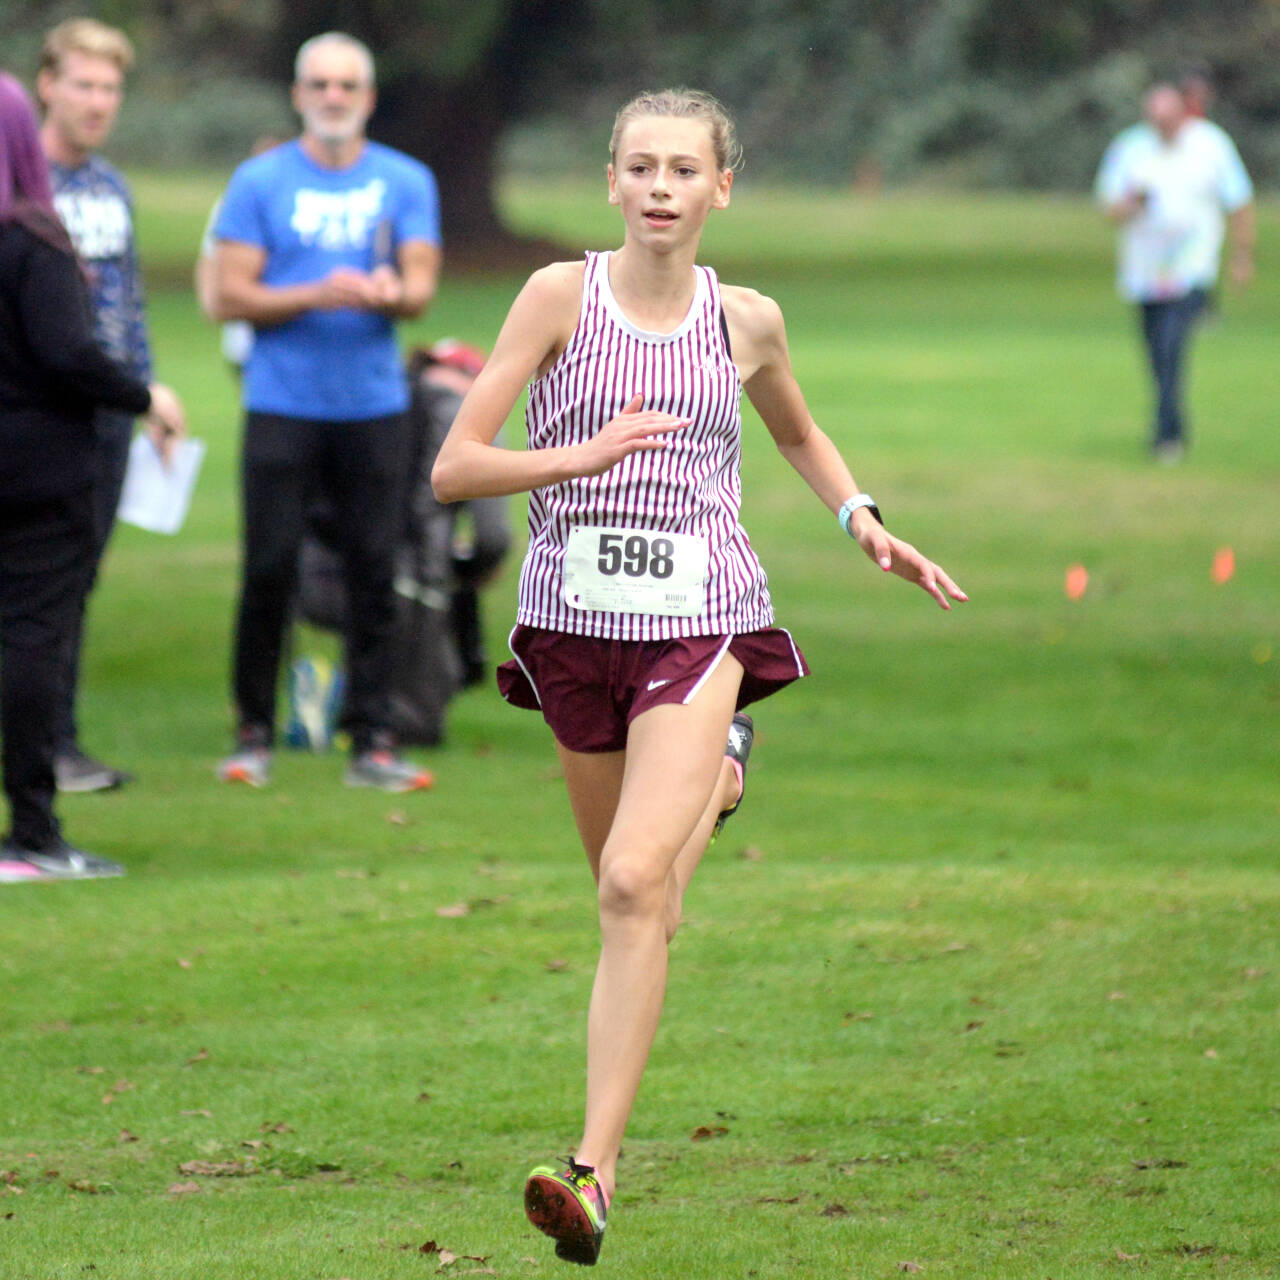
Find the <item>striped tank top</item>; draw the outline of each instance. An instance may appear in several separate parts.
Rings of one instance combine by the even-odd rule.
[[[565,349],[547,373],[530,384],[526,416],[529,449],[579,445],[600,431],[637,393],[643,396],[642,407],[692,420],[690,426],[666,436],[665,449],[635,452],[606,472],[534,490],[529,499],[529,545],[520,576],[517,622],[532,627],[618,640],[660,640],[699,635],[745,634],[773,625],[773,614],[766,576],[740,523],[741,384],[730,354],[716,275],[709,267],[696,267],[696,292],[686,319],[670,334],[648,333],[628,321],[613,295],[608,278],[609,253],[587,253],[580,320]],[[706,544],[707,568],[699,613],[689,616],[579,608],[566,600],[565,565],[570,532],[582,526],[693,536]]]

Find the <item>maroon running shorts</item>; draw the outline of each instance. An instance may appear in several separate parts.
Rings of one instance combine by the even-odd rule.
[[[806,662],[788,632],[778,627],[736,636],[703,636],[653,641],[610,640],[518,625],[511,634],[510,647],[515,658],[497,669],[498,688],[506,701],[523,709],[540,710],[559,743],[572,752],[593,753],[623,750],[629,724],[640,714],[661,704],[690,702],[727,651],[742,665],[744,673],[737,700],[739,710],[809,673]]]

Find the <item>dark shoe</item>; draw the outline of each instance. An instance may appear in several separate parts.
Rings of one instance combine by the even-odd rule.
[[[88,755],[77,747],[72,747],[59,752],[55,757],[54,767],[57,790],[64,793],[86,793],[117,789],[132,779],[132,775],[112,767]]]
[[[77,849],[60,840],[43,850],[28,850],[7,841],[0,853],[3,862],[24,862],[34,867],[39,874],[31,878],[69,880],[112,878],[124,875],[124,869],[120,864]]]
[[[725,755],[739,764],[742,770],[742,791],[733,805],[719,815],[712,833],[712,840],[719,836],[726,822],[739,808],[745,795],[745,770],[754,739],[754,726],[752,718],[747,714],[738,712],[734,715],[729,731]]]
[[[577,1164],[571,1157],[563,1171],[549,1165],[536,1167],[529,1176],[525,1189],[525,1207],[528,1218],[539,1230],[556,1239],[556,1257],[582,1265],[595,1265],[599,1256],[606,1224],[607,1207],[593,1167]]]

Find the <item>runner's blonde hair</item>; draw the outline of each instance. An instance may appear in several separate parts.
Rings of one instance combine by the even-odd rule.
[[[642,92],[624,105],[616,116],[610,142],[611,157],[615,162],[624,129],[635,120],[650,117],[667,117],[700,119],[708,126],[717,167],[721,170],[738,169],[743,157],[733,120],[726,108],[713,96],[705,92],[683,88]]]

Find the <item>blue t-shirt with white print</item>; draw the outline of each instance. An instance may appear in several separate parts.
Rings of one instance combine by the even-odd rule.
[[[347,169],[329,169],[314,163],[296,139],[244,162],[234,173],[217,216],[214,234],[220,240],[251,244],[266,251],[261,283],[277,287],[316,282],[341,265],[369,272],[379,265],[396,265],[398,248],[409,241],[440,242],[437,186],[429,168],[405,154],[369,140],[357,161]],[[405,411],[410,396],[389,316],[347,308],[304,312],[279,325],[258,327],[244,377],[244,403],[249,410],[312,419],[355,422]]]
[[[97,343],[107,354],[143,381],[151,381],[151,354],[145,316],[145,299],[135,241],[131,192],[125,180],[113,166],[98,156],[91,156],[82,164],[72,168],[51,161],[50,170],[55,206],[70,235],[88,274]]]

